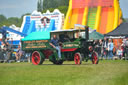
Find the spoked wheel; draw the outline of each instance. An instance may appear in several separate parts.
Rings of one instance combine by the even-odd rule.
[[[97,52],[93,52],[92,55],[92,64],[98,64],[99,61]]]
[[[37,51],[34,51],[32,54],[32,63],[35,65],[39,65],[43,63],[43,59],[41,55],[42,55],[41,52]]]
[[[74,58],[75,64],[81,64],[82,62],[82,58],[80,53],[78,52],[79,53],[75,53]]]

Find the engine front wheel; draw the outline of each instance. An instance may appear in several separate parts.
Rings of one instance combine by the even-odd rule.
[[[82,63],[82,58],[80,53],[78,52],[79,53],[75,53],[74,58],[75,64],[79,64],[78,65]]]
[[[97,52],[93,52],[92,55],[92,64],[98,64],[99,60],[98,57],[98,53]]]
[[[42,53],[38,51],[34,51],[32,54],[32,63],[35,65],[39,65],[43,63]]]

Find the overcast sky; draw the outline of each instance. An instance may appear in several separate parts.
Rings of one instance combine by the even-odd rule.
[[[31,13],[35,10],[37,9],[37,1],[39,0],[0,0],[0,14],[3,14],[7,17],[22,17],[20,16],[26,13]]]
[[[39,0],[0,0],[0,14],[2,14],[6,16],[7,17],[22,17],[20,16],[26,13],[31,13],[35,10],[37,9],[37,1]],[[123,12],[123,16],[126,18],[128,18],[128,0],[120,0],[120,5]]]

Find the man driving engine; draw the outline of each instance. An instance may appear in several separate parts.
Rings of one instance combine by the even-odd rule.
[[[60,60],[61,58],[61,49],[59,45],[59,41],[56,36],[57,35],[53,35],[53,39],[51,39],[50,44],[50,45],[58,51],[58,56]]]

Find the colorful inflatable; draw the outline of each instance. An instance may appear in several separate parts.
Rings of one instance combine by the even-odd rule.
[[[119,0],[70,0],[69,2],[69,6],[65,21],[64,26],[63,30],[64,29],[67,29],[74,28],[74,24],[80,24],[88,26],[93,29],[96,29],[96,31],[101,33],[104,34],[109,32],[115,29],[122,21],[122,13],[121,9],[119,5]]]
[[[47,11],[47,12],[42,14],[39,12],[35,11],[30,15],[24,16],[23,21],[21,28],[20,32],[21,31],[23,33],[28,35],[29,34],[33,32],[39,31],[40,32],[44,32],[44,31],[48,32],[46,31],[60,30],[62,27],[64,23],[64,14],[63,14],[57,9],[56,8],[53,12]]]

